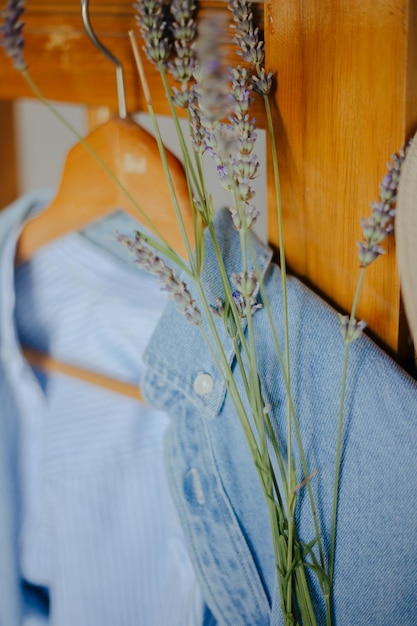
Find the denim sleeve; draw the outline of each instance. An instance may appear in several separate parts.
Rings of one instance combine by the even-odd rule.
[[[219,623],[232,626],[282,625],[267,508],[252,460],[226,390],[199,330],[186,322],[170,304],[164,315],[147,350],[148,371],[142,385],[147,398],[171,414],[171,422],[166,442],[166,458],[171,487],[206,603]],[[417,384],[367,337],[363,336],[351,346],[347,380],[333,597],[334,624],[393,626],[396,622],[411,626],[417,622],[417,561],[415,557],[417,526],[415,522],[417,456],[414,451],[417,431]],[[309,472],[316,474],[311,482],[315,497],[324,549],[328,554],[333,490],[340,385],[344,348],[336,312],[297,280],[288,279],[288,295],[292,393]],[[254,314],[259,370],[265,401],[272,406],[273,427],[284,454],[286,449],[286,391],[264,307]],[[265,276],[265,283],[281,346],[283,341],[281,278],[278,266],[270,265],[268,252],[259,244],[256,251]],[[240,271],[238,237],[225,214],[218,216],[216,226],[228,273]],[[313,521],[306,492],[301,490],[296,516],[300,540],[310,542],[314,536]],[[212,302],[223,294],[208,241],[203,284]],[[226,334],[222,336],[238,387],[244,390]],[[202,395],[196,382],[200,374],[208,375],[211,381],[208,392]],[[324,610],[315,580],[309,580],[320,616]],[[300,481],[305,477],[296,445],[295,460]]]

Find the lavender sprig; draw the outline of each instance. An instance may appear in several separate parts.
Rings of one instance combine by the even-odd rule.
[[[251,76],[247,69],[240,67],[226,69],[213,43],[226,38],[222,26],[217,20],[208,20],[203,23],[199,40],[198,63],[196,74],[197,84],[194,92],[195,96],[190,106],[193,131],[193,141],[200,154],[209,153],[215,161],[222,186],[234,194],[235,202],[231,210],[233,222],[237,229],[250,229],[256,222],[258,212],[251,202],[254,195],[252,181],[256,176],[259,165],[257,158],[252,153],[256,138],[255,119],[250,119],[249,110],[253,99],[251,93]],[[229,123],[221,121],[228,117]]]
[[[189,83],[193,80],[193,76],[195,67],[195,54],[193,45],[197,32],[197,28],[195,19],[196,3],[192,0],[173,0],[170,4],[170,12],[173,20],[172,25],[172,35],[174,43],[174,48],[175,58],[168,66],[171,73],[177,81],[181,82],[181,91],[173,87],[173,97],[176,105],[184,108],[188,107],[190,99],[190,88]]]
[[[261,40],[259,28],[254,26],[254,18],[252,8],[252,2],[249,0],[229,0],[229,7],[233,16],[234,26],[236,33],[234,41],[238,46],[238,54],[248,63],[254,67],[255,73],[251,78],[254,91],[262,95],[268,95],[271,90],[273,82],[273,72],[266,72],[263,66],[265,57],[264,48],[264,42]]]
[[[391,156],[392,161],[387,164],[388,171],[379,185],[379,201],[371,203],[371,217],[367,219],[361,218],[363,241],[358,242],[358,255],[360,263],[361,271],[350,316],[346,315],[339,315],[340,328],[344,343],[347,345],[359,338],[367,324],[363,321],[359,321],[355,318],[357,305],[362,285],[365,269],[380,256],[385,253],[385,249],[380,245],[393,230],[393,220],[395,213],[398,187],[403,163],[409,146],[397,153]]]
[[[258,283],[255,271],[253,270],[249,270],[238,273],[233,273],[231,277],[235,290],[232,295],[240,316],[242,317],[246,317],[247,311],[247,303],[250,307],[251,313],[254,314],[256,310],[262,308],[262,304],[257,302],[255,294],[258,289]]]
[[[236,149],[226,153],[227,170],[231,180],[231,188],[235,190],[238,198],[238,203],[231,211],[234,225],[238,230],[242,228],[251,229],[256,222],[259,212],[251,202],[254,196],[252,182],[256,177],[259,166],[258,156],[252,154],[257,136],[256,132],[255,119],[249,117],[249,112],[252,101],[250,75],[246,68],[239,67],[232,69],[231,92],[234,99],[234,109],[229,118],[229,132],[236,137]]]
[[[133,5],[138,13],[136,20],[145,42],[144,51],[148,59],[156,65],[166,63],[171,53],[172,46],[169,36],[167,6],[163,0],[139,0]]]
[[[370,218],[361,220],[363,241],[358,242],[358,255],[361,268],[366,267],[374,261],[380,255],[385,253],[385,249],[380,245],[393,230],[393,219],[395,215],[395,211],[397,196],[397,191],[401,172],[401,168],[404,161],[408,147],[407,148],[392,156],[392,163],[387,163],[388,171],[379,185],[379,201],[371,204],[372,213]]]
[[[359,250],[360,272],[350,315],[339,315],[339,323],[344,345],[344,352],[342,370],[336,449],[335,470],[333,489],[333,499],[328,566],[329,587],[332,588],[334,567],[339,495],[339,486],[341,467],[346,385],[349,352],[351,343],[361,336],[363,330],[366,326],[365,322],[356,320],[356,312],[367,266],[386,251],[379,245],[393,229],[392,221],[396,211],[397,191],[402,168],[409,145],[399,153],[392,156],[392,163],[387,163],[388,171],[381,182],[379,188],[379,201],[371,204],[372,212],[371,217],[367,220],[361,219],[364,241],[358,243]]]
[[[0,31],[1,37],[0,44],[4,49],[6,53],[11,59],[16,69],[24,72],[27,68],[23,55],[24,41],[22,31],[24,24],[20,21],[25,9],[25,0],[8,0],[7,4],[5,9],[1,11],[3,22],[0,27]]]
[[[249,303],[251,314],[254,314],[258,309],[262,308],[262,304],[258,302],[256,296],[259,286],[254,269],[237,273],[233,273],[231,279],[234,289],[231,293],[239,317],[243,319],[247,316],[247,306]],[[231,310],[225,306],[224,301],[218,298],[215,305],[210,306],[213,315],[222,319],[226,323],[226,327],[230,332],[230,327],[228,317]]]
[[[178,311],[185,315],[187,320],[196,325],[200,325],[202,321],[201,313],[185,283],[179,279],[174,270],[167,265],[145,242],[141,234],[137,230],[134,237],[118,233],[116,233],[116,239],[129,250],[129,251],[135,258],[135,263],[141,268],[157,276],[162,289],[166,291],[169,297],[174,300],[177,305]]]

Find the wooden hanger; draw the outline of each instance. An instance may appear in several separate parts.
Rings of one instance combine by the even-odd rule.
[[[17,245],[16,262],[20,263],[28,260],[44,245],[67,233],[79,230],[117,209],[122,209],[148,227],[147,223],[134,204],[80,141],[68,153],[59,189],[51,204],[38,216],[28,222],[23,229]],[[89,134],[86,141],[146,214],[175,251],[185,257],[185,249],[178,224],[156,141],[148,132],[128,118],[115,117]],[[181,208],[188,237],[192,240],[193,227],[187,183],[182,165],[174,155],[168,152],[167,159],[178,201]]]
[[[118,60],[97,40],[89,21],[87,0],[81,0],[84,25],[91,40],[116,66],[116,71],[119,101],[119,116],[113,118],[93,131],[69,151],[58,191],[50,205],[38,216],[27,222],[22,231],[16,248],[16,264],[21,263],[30,259],[41,247],[67,233],[79,230],[117,209],[123,209],[149,228],[149,224],[134,204],[135,200],[144,213],[149,216],[158,231],[178,254],[185,258],[185,247],[173,206],[171,195],[155,138],[133,121],[126,117],[122,69]],[[132,397],[142,400],[139,389],[135,395],[134,387],[77,367],[59,362],[47,355],[30,348],[23,347],[24,356],[33,365],[44,370],[64,373]],[[185,231],[192,243],[194,231],[187,182],[182,164],[173,154],[167,151],[167,160],[177,198],[184,220]],[[92,156],[91,149],[99,156],[100,163]],[[111,170],[115,179],[108,174]]]

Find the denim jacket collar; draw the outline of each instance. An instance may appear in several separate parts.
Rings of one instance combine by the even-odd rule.
[[[171,390],[180,391],[189,401],[193,402],[200,413],[207,419],[213,419],[218,413],[225,398],[225,385],[202,335],[210,337],[211,333],[207,320],[204,314],[202,328],[187,321],[182,313],[178,312],[174,303],[170,300],[145,353],[145,363],[150,367],[141,385],[144,394],[152,404],[164,410],[171,402]],[[242,272],[241,251],[239,240],[236,236],[229,210],[223,209],[216,214],[214,222],[217,241],[229,281],[233,273]],[[217,299],[224,300],[222,283],[215,252],[209,233],[205,232],[205,255],[201,283],[209,305],[216,306]],[[261,276],[265,275],[272,258],[272,251],[253,234],[252,241],[257,263]],[[213,317],[221,341],[230,365],[235,355],[235,350],[221,319]],[[205,394],[198,393],[195,387],[196,380],[199,374],[208,374],[213,382],[211,393]],[[186,276],[182,277],[201,311],[203,309],[194,285]],[[177,351],[175,338],[170,342],[173,333],[184,338],[182,353]],[[170,391],[165,388],[168,382]]]

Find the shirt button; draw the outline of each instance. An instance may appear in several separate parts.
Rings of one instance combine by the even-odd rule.
[[[204,373],[199,373],[196,377],[193,384],[194,391],[199,395],[206,395],[210,393],[213,388],[213,381],[212,377],[208,374]]]

